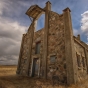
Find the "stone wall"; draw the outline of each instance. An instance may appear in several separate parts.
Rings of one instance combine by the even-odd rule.
[[[21,59],[21,63],[20,70],[21,68],[20,74],[25,75],[26,74],[26,70],[27,58],[28,49],[28,45],[29,41],[28,36],[27,34],[24,34],[23,40],[22,53],[21,51],[22,54]]]
[[[31,74],[32,67],[32,63],[33,59],[38,58],[39,60],[39,75],[41,78],[42,74],[42,60],[43,56],[42,58],[43,50],[43,29],[42,29],[38,30],[38,31],[34,33],[33,43],[32,48],[32,53],[31,57],[32,55],[31,60],[30,67],[31,65],[30,72]],[[35,51],[36,48],[36,44],[37,42],[41,42],[40,51],[40,53],[39,54],[35,54],[36,49]]]
[[[63,15],[60,15],[54,12],[50,11],[49,16],[49,26],[48,41],[48,49],[47,64],[47,78],[51,79],[53,75],[55,75],[59,77],[61,81],[64,80],[66,80],[66,67],[65,52],[65,48],[64,33],[64,28],[63,19]],[[43,55],[43,36],[44,32],[43,29],[40,30],[34,33],[33,43],[32,48],[32,52],[30,64],[29,73],[31,77],[32,67],[32,63],[34,58],[39,58],[40,66],[39,76],[42,77],[43,73],[42,66],[43,59],[42,61]],[[41,43],[40,54],[35,54],[36,43],[40,41]],[[51,63],[50,60],[50,56],[51,56],[54,55],[56,56],[56,60],[55,63]],[[53,72],[50,71],[53,69]]]
[[[54,12],[50,11],[49,16],[49,28],[48,43],[48,51],[47,66],[47,74],[48,78],[52,78],[53,75],[55,75],[59,77],[61,81],[62,80],[66,80],[66,67],[65,52],[65,47],[64,32],[64,28],[63,19],[63,15],[60,15]],[[53,64],[50,60],[50,56],[52,56],[55,55],[56,56],[55,61]]]
[[[23,34],[23,42],[21,43],[23,43],[21,48],[22,48],[21,52],[19,53],[21,53],[21,57],[18,59],[21,59],[20,62],[21,60],[20,65],[20,74],[23,75],[27,75],[27,68],[28,56],[29,52],[30,38],[31,38],[30,35],[32,28],[32,23],[29,28],[27,33],[25,34]]]
[[[85,79],[87,74],[87,62],[86,64],[87,61],[85,57],[85,52],[84,47],[83,47],[75,41],[74,43],[76,56],[76,61],[77,59],[77,55],[81,56],[80,57],[80,62],[79,60],[80,66],[78,66],[78,60],[76,64],[77,68],[77,78],[78,76],[77,81],[79,82]],[[82,57],[84,57],[85,64],[85,68],[83,65]]]

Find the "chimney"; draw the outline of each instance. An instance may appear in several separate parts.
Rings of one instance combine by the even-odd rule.
[[[46,8],[49,10],[51,10],[51,3],[52,2],[48,1],[46,3]]]
[[[78,34],[77,37],[78,40],[80,40],[80,34]]]

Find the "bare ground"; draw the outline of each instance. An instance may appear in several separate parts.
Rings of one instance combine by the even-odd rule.
[[[33,78],[20,76],[16,75],[16,66],[0,66],[0,88],[88,88],[88,84],[87,81],[88,83],[87,79],[85,82],[81,82],[80,84],[75,85],[67,86],[63,84],[57,85],[56,83],[53,87],[52,82],[53,81],[47,80],[47,81],[43,79]]]

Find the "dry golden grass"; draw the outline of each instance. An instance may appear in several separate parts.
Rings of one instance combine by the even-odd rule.
[[[79,83],[81,84],[68,86],[62,85],[54,85],[53,87],[52,82],[52,81],[47,80],[47,81],[42,79],[34,78],[27,77],[19,76],[16,75],[16,66],[0,66],[0,88],[88,88],[88,82],[87,84],[88,81],[87,80],[84,82]]]
[[[3,76],[14,75],[16,74],[16,70],[17,66],[0,66],[0,76]]]

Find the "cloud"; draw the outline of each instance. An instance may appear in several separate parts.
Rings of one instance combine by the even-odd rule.
[[[73,29],[73,34],[76,36],[81,33],[81,31],[76,29]]]
[[[0,56],[0,60],[3,60],[5,61],[0,61],[1,62],[3,63],[0,63],[1,64],[17,64],[17,61],[19,53],[21,43],[22,35],[22,34],[26,32],[24,31],[28,28],[25,26],[20,25],[18,22],[11,22],[10,20],[6,21],[5,20],[4,18],[0,18],[1,22],[0,23],[0,50],[1,48]],[[6,59],[8,60],[5,60],[4,59],[4,57]]]
[[[36,4],[34,3],[38,3],[36,1],[32,1],[26,0],[27,1],[21,0],[22,1],[18,0],[19,1],[10,0],[6,1],[8,0],[0,0],[0,50],[1,48],[0,53],[0,64],[5,64],[3,65],[10,64],[17,64],[19,55],[20,48],[22,36],[22,34],[24,34],[27,30],[30,23],[30,18],[28,21],[28,17],[25,14],[25,13],[30,6],[31,5]],[[40,3],[42,2],[39,2],[39,0],[37,1]]]
[[[16,65],[18,61],[18,56],[16,55],[8,55],[0,57],[0,65]]]
[[[20,48],[22,36],[23,33],[25,33],[25,30],[28,28],[26,26],[22,26],[17,22],[12,22],[9,20],[10,21],[5,21],[2,17],[0,20],[1,20],[0,25],[0,50],[1,48],[0,55],[0,60],[2,60],[4,61],[0,61],[0,64],[14,64],[14,61],[16,65],[17,63],[16,64],[18,57]],[[3,60],[5,59],[7,59],[7,60]],[[17,59],[14,58],[16,58],[17,56]],[[14,59],[16,60],[13,60]]]
[[[1,0],[0,3],[0,15],[4,14],[3,13],[4,6],[6,5],[4,1],[4,0],[3,1]]]
[[[13,39],[18,40],[20,40],[21,36],[20,34],[21,34],[25,33],[25,29],[26,31],[27,27],[21,25],[17,22],[13,22],[9,20],[7,21],[6,19],[2,18],[0,18],[0,36],[1,38],[4,37]]]
[[[13,8],[10,8],[10,3],[12,6],[12,2],[8,1],[10,2],[6,2],[5,0],[2,1],[0,1],[0,65],[7,65],[11,64],[9,65],[17,64],[18,60],[18,59],[20,48],[22,36],[28,28],[28,26],[21,25],[18,21],[14,20],[10,17],[7,15],[10,14],[12,14],[9,16],[13,15],[17,15],[17,16],[22,13],[18,12],[18,14],[15,9],[15,13],[13,10],[14,8],[14,5]],[[7,14],[6,15],[6,16],[3,14],[7,13],[9,13]]]
[[[81,22],[81,31],[87,35],[88,35],[88,11],[86,11],[82,14],[81,15],[82,17]]]

